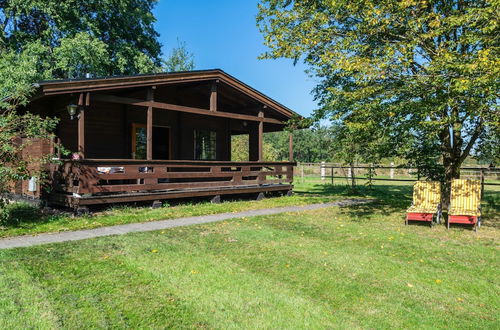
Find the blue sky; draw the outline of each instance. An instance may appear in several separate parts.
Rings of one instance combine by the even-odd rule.
[[[168,55],[171,49],[177,45],[177,39],[185,42],[188,50],[194,54],[195,58],[196,69],[208,69],[219,68],[241,80],[302,115],[308,115],[317,107],[310,93],[316,82],[304,72],[304,66],[300,64],[293,66],[292,60],[258,60],[257,57],[266,49],[263,44],[263,39],[256,25],[257,1],[249,0],[160,0],[154,11],[157,20],[156,28],[159,33],[164,53]]]

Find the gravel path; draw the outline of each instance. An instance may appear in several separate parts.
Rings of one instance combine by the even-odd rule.
[[[293,206],[244,211],[233,213],[226,213],[173,219],[111,226],[85,230],[72,231],[40,234],[35,236],[22,236],[0,239],[0,249],[6,249],[20,247],[24,247],[45,244],[80,240],[104,236],[119,235],[134,232],[143,232],[166,229],[176,227],[216,222],[234,218],[250,217],[276,214],[280,213],[313,210],[321,209],[336,206],[346,206],[364,204],[373,201],[368,199],[347,199],[342,201],[319,204],[313,204],[302,206]]]

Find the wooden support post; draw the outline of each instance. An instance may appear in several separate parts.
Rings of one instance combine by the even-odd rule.
[[[216,112],[217,110],[217,86],[218,80],[217,80],[213,82],[211,86],[210,105],[210,111]]]
[[[258,125],[258,161],[263,161],[263,121],[260,121]],[[260,111],[258,115],[259,118],[263,118],[265,116],[264,115],[263,111]]]
[[[82,106],[79,111],[78,124],[78,152],[81,158],[85,158],[85,110]]]
[[[85,96],[85,106],[90,106],[90,92],[87,92]]]
[[[147,111],[147,152],[146,159],[148,160],[152,160],[152,153],[153,147],[152,149],[153,121],[153,108],[152,106],[148,106]],[[148,89],[147,94],[147,100],[150,101],[154,101],[154,86],[150,89]]]
[[[89,98],[90,93],[79,93],[78,104],[79,109],[78,120],[78,153],[81,159],[85,158],[85,110],[84,106],[89,106],[90,104]]]
[[[293,162],[294,157],[293,152],[293,134],[291,133],[289,133],[289,161],[292,162]]]

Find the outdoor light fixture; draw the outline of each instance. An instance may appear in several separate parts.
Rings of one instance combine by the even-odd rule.
[[[72,121],[77,114],[78,110],[78,106],[74,104],[70,104],[68,105],[67,106],[67,110],[70,116],[70,117]]]
[[[248,123],[245,121],[243,121],[242,125],[244,126],[242,127],[247,127]]]

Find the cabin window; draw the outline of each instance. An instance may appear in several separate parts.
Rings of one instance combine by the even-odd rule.
[[[216,160],[216,132],[208,130],[194,130],[195,154],[195,160]]]
[[[142,124],[132,123],[132,159],[146,159],[147,153],[147,130],[146,125]]]

